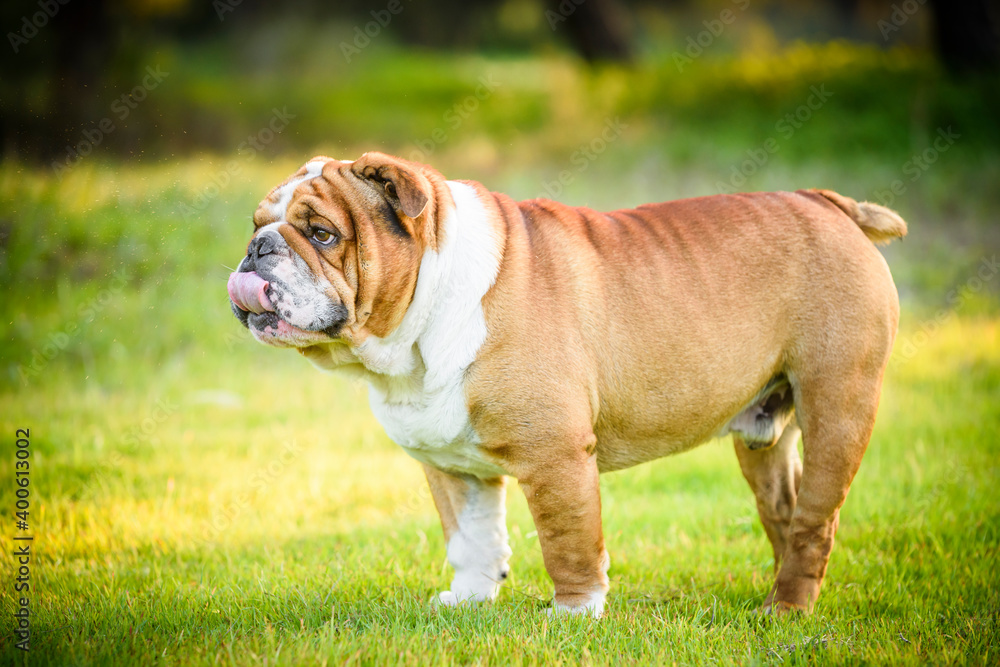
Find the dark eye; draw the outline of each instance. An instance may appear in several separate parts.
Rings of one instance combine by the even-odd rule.
[[[321,228],[313,228],[311,238],[322,245],[329,245],[336,239],[336,235]]]
[[[395,185],[391,182],[387,181],[384,186],[386,194],[391,197],[396,197],[396,189]]]

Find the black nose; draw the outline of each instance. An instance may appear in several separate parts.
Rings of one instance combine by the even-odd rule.
[[[265,233],[252,240],[248,248],[248,256],[252,259],[260,258],[274,251],[276,244],[273,233]]]

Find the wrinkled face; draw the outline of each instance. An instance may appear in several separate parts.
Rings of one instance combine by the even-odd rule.
[[[263,199],[253,217],[255,233],[228,285],[232,311],[260,342],[281,347],[306,348],[340,341],[358,345],[368,335],[386,336],[401,320],[413,292],[423,249],[437,246],[431,220],[436,206],[429,205],[444,181],[440,174],[406,161],[376,153],[367,153],[354,163],[316,157]]]

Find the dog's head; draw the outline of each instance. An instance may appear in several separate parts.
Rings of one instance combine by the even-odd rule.
[[[317,156],[266,196],[253,215],[254,235],[228,286],[232,310],[258,341],[275,346],[301,348],[340,341],[359,345],[368,335],[385,336],[399,324],[412,297],[423,252],[438,248],[438,221],[445,207],[454,206],[442,174],[423,165],[372,152],[351,163]]]

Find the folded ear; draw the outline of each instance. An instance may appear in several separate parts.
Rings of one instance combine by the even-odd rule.
[[[358,177],[378,183],[383,187],[387,199],[394,204],[407,216],[415,219],[423,213],[433,193],[431,182],[420,171],[417,165],[401,159],[377,152],[370,152],[363,155],[352,164],[351,171]]]

